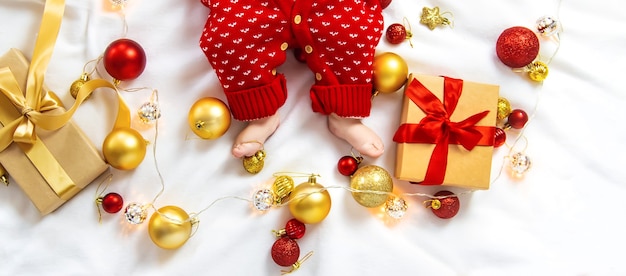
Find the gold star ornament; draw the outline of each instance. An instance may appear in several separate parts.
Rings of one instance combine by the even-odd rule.
[[[452,25],[452,20],[443,15],[452,14],[448,12],[440,13],[439,7],[429,8],[424,6],[422,13],[420,23],[426,25],[430,30],[434,30],[437,26],[442,25]]]

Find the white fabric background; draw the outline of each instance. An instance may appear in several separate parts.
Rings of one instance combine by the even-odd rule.
[[[413,73],[447,76],[500,85],[501,93],[516,108],[536,113],[525,133],[528,140],[527,154],[533,159],[533,169],[520,181],[503,174],[488,190],[461,195],[461,211],[452,220],[440,220],[420,204],[426,198],[408,197],[409,211],[400,222],[386,222],[355,202],[346,190],[331,189],[332,211],[321,224],[309,225],[305,237],[298,241],[303,255],[314,250],[313,255],[296,274],[300,275],[626,275],[624,225],[626,178],[624,171],[626,133],[622,119],[626,98],[623,86],[626,40],[626,21],[619,1],[564,0],[559,10],[557,1],[419,1],[395,0],[384,12],[385,26],[408,19],[414,32],[413,44],[389,45],[383,38],[377,53],[392,51],[404,57]],[[127,8],[128,36],[143,45],[148,59],[146,70],[138,79],[122,84],[128,87],[151,87],[160,90],[162,116],[156,157],[167,185],[156,206],[175,205],[196,213],[221,196],[249,197],[278,171],[313,172],[321,175],[319,182],[328,186],[349,186],[349,179],[336,172],[336,161],[350,152],[350,146],[327,131],[325,116],[311,112],[308,90],[314,76],[291,56],[280,69],[288,77],[289,98],[280,112],[282,121],[278,131],[264,144],[268,155],[265,169],[257,175],[249,175],[241,168],[241,161],[230,156],[231,143],[245,123],[235,121],[225,135],[215,140],[197,140],[187,125],[188,108],[202,96],[224,97],[218,82],[197,43],[209,11],[196,0],[164,1],[130,0]],[[121,214],[105,214],[99,224],[94,204],[97,181],[52,214],[42,218],[16,184],[0,188],[0,275],[246,275],[278,275],[281,268],[271,260],[272,230],[282,228],[290,216],[287,208],[274,209],[264,214],[256,213],[246,201],[227,199],[216,204],[201,214],[198,232],[179,250],[164,250],[154,246],[147,233],[147,223],[133,227],[124,222]],[[74,102],[67,88],[80,74],[84,63],[99,56],[108,44],[122,35],[122,21],[105,0],[68,0],[62,27],[45,82],[68,105]],[[534,29],[535,20],[544,15],[558,16],[564,26],[560,49],[550,66],[550,74],[542,87],[502,64],[495,55],[495,40],[505,28],[521,25]],[[0,53],[18,47],[30,58],[43,7],[43,0],[0,0]],[[371,116],[363,121],[383,138],[387,150],[381,158],[364,160],[393,172],[396,144],[390,139],[398,126],[402,93],[375,97]],[[160,189],[150,145],[146,160],[134,171],[112,171],[114,179],[106,191],[122,193],[126,202],[149,202]],[[115,103],[111,92],[97,93],[81,106],[74,119],[98,148],[113,124]],[[433,31],[418,23],[424,5],[454,13],[454,28],[439,28]],[[436,193],[441,187],[421,187],[394,179],[396,192]],[[149,91],[122,94],[133,111],[148,99]],[[496,178],[508,149],[500,148],[495,153],[491,178]],[[154,129],[136,124],[145,138],[154,141]],[[463,189],[447,188],[459,194]]]

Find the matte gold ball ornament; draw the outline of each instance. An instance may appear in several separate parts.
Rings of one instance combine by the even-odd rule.
[[[375,57],[373,64],[373,86],[376,91],[382,93],[393,93],[399,90],[407,82],[409,71],[408,66],[404,59],[395,53],[389,52],[385,52]]]
[[[188,122],[191,129],[196,135],[203,139],[215,139],[221,137],[229,129],[231,122],[231,115],[230,111],[225,103],[219,99],[211,97],[206,97],[200,99],[193,104],[188,113]]]
[[[353,190],[370,191],[382,192],[383,193],[365,192],[352,192],[353,198],[361,205],[368,208],[378,207],[385,203],[388,200],[389,196],[393,189],[393,181],[389,173],[381,167],[374,165],[368,165],[360,168],[351,176],[350,186]]]
[[[184,245],[191,235],[192,231],[192,225],[198,221],[190,219],[189,215],[181,208],[176,206],[166,206],[158,209],[150,218],[148,226],[148,232],[151,239],[156,245],[164,249],[176,249]]]
[[[305,224],[313,224],[321,222],[329,214],[331,207],[331,198],[329,192],[323,188],[324,186],[316,182],[316,179],[314,175],[310,176],[308,181],[297,185],[291,194],[289,204],[289,209],[292,215],[299,221]]]
[[[113,130],[108,134],[103,143],[102,150],[104,157],[108,164],[117,169],[124,170],[132,170],[139,166],[145,157],[147,144],[145,139],[141,135],[140,133],[133,129],[128,127],[120,127]]]

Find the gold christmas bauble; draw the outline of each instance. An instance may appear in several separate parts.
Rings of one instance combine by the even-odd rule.
[[[331,198],[329,192],[326,190],[320,191],[325,187],[315,181],[315,177],[311,176],[309,180],[296,186],[290,196],[291,200],[289,203],[289,209],[292,215],[299,221],[306,224],[313,224],[321,222],[329,214],[331,207]]]
[[[151,217],[148,226],[148,232],[152,241],[158,246],[164,249],[176,249],[184,245],[191,235],[192,227],[192,223],[189,219],[189,215],[182,209],[176,206],[167,206],[160,208]]]
[[[386,52],[375,57],[373,65],[373,83],[375,90],[381,93],[393,93],[399,90],[407,82],[408,76],[408,65],[399,55],[390,52]]]
[[[368,165],[360,168],[355,172],[351,178],[350,187],[355,190],[375,191],[389,193],[393,191],[393,180],[387,171],[381,167],[374,165]],[[390,195],[386,194],[381,194],[369,192],[352,192],[353,197],[360,205],[370,208],[377,207],[385,203]]]
[[[200,99],[193,104],[188,113],[188,123],[193,132],[202,139],[215,139],[221,137],[229,129],[231,122],[231,114],[226,104],[219,99],[211,97],[206,97]]]
[[[70,94],[75,100],[80,89],[86,82],[90,80],[90,76],[85,73],[83,73],[80,78],[72,83],[70,87]],[[92,95],[90,95],[85,99],[87,99]]]
[[[540,61],[535,61],[528,65],[527,66],[528,70],[528,75],[531,80],[538,82],[542,82],[548,75],[549,69],[548,71],[548,66],[544,63]]]
[[[264,150],[258,150],[254,155],[246,157],[243,158],[243,166],[246,171],[252,174],[255,174],[259,172],[263,169],[264,165],[264,160],[266,155]]]
[[[114,168],[122,170],[130,170],[138,167],[145,157],[147,144],[143,137],[134,129],[127,127],[123,127],[121,128],[116,128],[108,134],[103,143],[102,150],[105,160]]]
[[[497,111],[497,120],[500,121],[506,118],[510,115],[511,111],[511,106],[509,102],[506,98],[500,97],[498,98]]]
[[[293,177],[282,175],[277,177],[272,186],[272,190],[275,196],[275,200],[277,204],[282,204],[282,202],[288,198],[293,191],[295,187]]]

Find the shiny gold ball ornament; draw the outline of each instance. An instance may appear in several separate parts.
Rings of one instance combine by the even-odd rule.
[[[200,99],[193,104],[188,113],[188,122],[191,129],[196,135],[203,139],[215,139],[221,137],[229,129],[231,122],[231,115],[230,111],[225,103],[219,99],[211,97],[206,97]]]
[[[542,82],[548,75],[549,69],[548,71],[548,66],[544,63],[540,61],[535,61],[526,66],[528,71],[528,75],[531,80],[538,82]]]
[[[75,81],[71,84],[70,89],[70,94],[75,100],[80,89],[86,82],[90,80],[90,78],[88,74],[87,73],[83,73],[78,80]],[[90,97],[92,95],[89,95],[86,99]]]
[[[151,239],[156,245],[164,249],[176,249],[184,245],[191,235],[192,229],[192,221],[187,213],[179,207],[175,206],[166,206],[158,209],[150,218],[148,226],[148,232]]]
[[[380,206],[385,203],[393,189],[393,181],[389,173],[381,167],[374,165],[368,165],[360,168],[351,176],[350,186],[353,190],[382,192],[383,193],[365,192],[352,192],[353,198],[361,205],[365,207],[371,208]]]
[[[308,181],[297,185],[290,196],[291,200],[289,203],[289,209],[292,215],[299,221],[305,224],[313,224],[321,222],[329,214],[331,207],[331,198],[329,192],[323,188],[324,186],[316,182],[315,176],[311,176]]]
[[[498,98],[497,109],[497,120],[500,121],[508,117],[512,111],[510,103],[506,98],[500,97]]]
[[[266,156],[266,154],[264,150],[258,150],[254,155],[246,157],[243,158],[243,166],[246,171],[252,174],[256,174],[262,170],[264,166],[264,160]]]
[[[146,142],[139,132],[129,127],[122,127],[115,129],[108,134],[103,143],[102,150],[104,157],[108,164],[117,169],[124,170],[129,170],[137,168],[145,157],[147,144]]]
[[[274,194],[276,204],[280,204],[288,198],[293,191],[295,187],[294,180],[290,176],[282,175],[276,178],[272,186],[272,190]]]
[[[408,66],[404,59],[395,53],[389,52],[385,52],[375,57],[373,65],[373,85],[376,91],[382,93],[393,93],[399,90],[407,82],[408,76]]]

